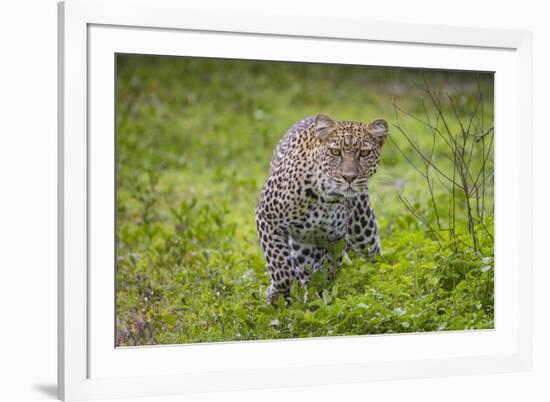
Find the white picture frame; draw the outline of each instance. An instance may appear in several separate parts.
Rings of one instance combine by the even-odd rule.
[[[216,14],[186,7],[182,1],[168,0],[70,0],[59,4],[59,296],[58,393],[63,400],[156,396],[185,393],[440,376],[530,370],[532,358],[531,321],[531,57],[532,40],[530,32],[351,20],[334,20],[276,15]],[[496,267],[495,296],[496,325],[493,331],[461,331],[444,333],[328,338],[300,340],[115,349],[113,336],[114,294],[110,246],[114,228],[112,182],[114,173],[113,154],[114,79],[112,57],[117,52],[286,60],[495,71],[495,126],[498,133],[495,149],[497,172],[496,190],[496,243]],[[499,209],[515,216],[504,226],[499,223]],[[499,186],[498,176],[507,178],[507,186]],[[363,59],[367,53],[375,56]]]

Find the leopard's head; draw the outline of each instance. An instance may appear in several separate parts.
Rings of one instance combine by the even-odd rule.
[[[369,124],[344,121],[338,122],[323,114],[317,114],[315,118],[314,129],[319,145],[317,156],[320,175],[318,182],[320,191],[327,197],[342,197],[351,198],[366,192],[368,179],[374,175],[380,163],[381,150],[388,133],[388,123],[382,119],[377,119]]]

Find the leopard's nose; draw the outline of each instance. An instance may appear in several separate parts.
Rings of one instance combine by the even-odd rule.
[[[342,176],[346,182],[348,182],[350,185],[353,181],[357,176],[356,174],[355,174],[342,174]]]

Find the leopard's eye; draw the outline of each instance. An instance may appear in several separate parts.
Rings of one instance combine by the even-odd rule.
[[[330,148],[329,150],[331,154],[331,155],[336,156],[341,156],[341,150],[337,148]]]
[[[370,151],[371,150],[365,149],[364,149],[360,151],[360,157],[367,157],[369,155]]]

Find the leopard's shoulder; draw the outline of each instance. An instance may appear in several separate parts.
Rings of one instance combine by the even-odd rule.
[[[291,149],[298,145],[303,143],[302,139],[307,135],[308,131],[313,125],[315,121],[315,116],[309,116],[297,122],[289,128],[283,137],[278,142],[273,154],[270,164],[270,168],[269,175],[272,175],[280,166],[285,157],[289,155]]]

